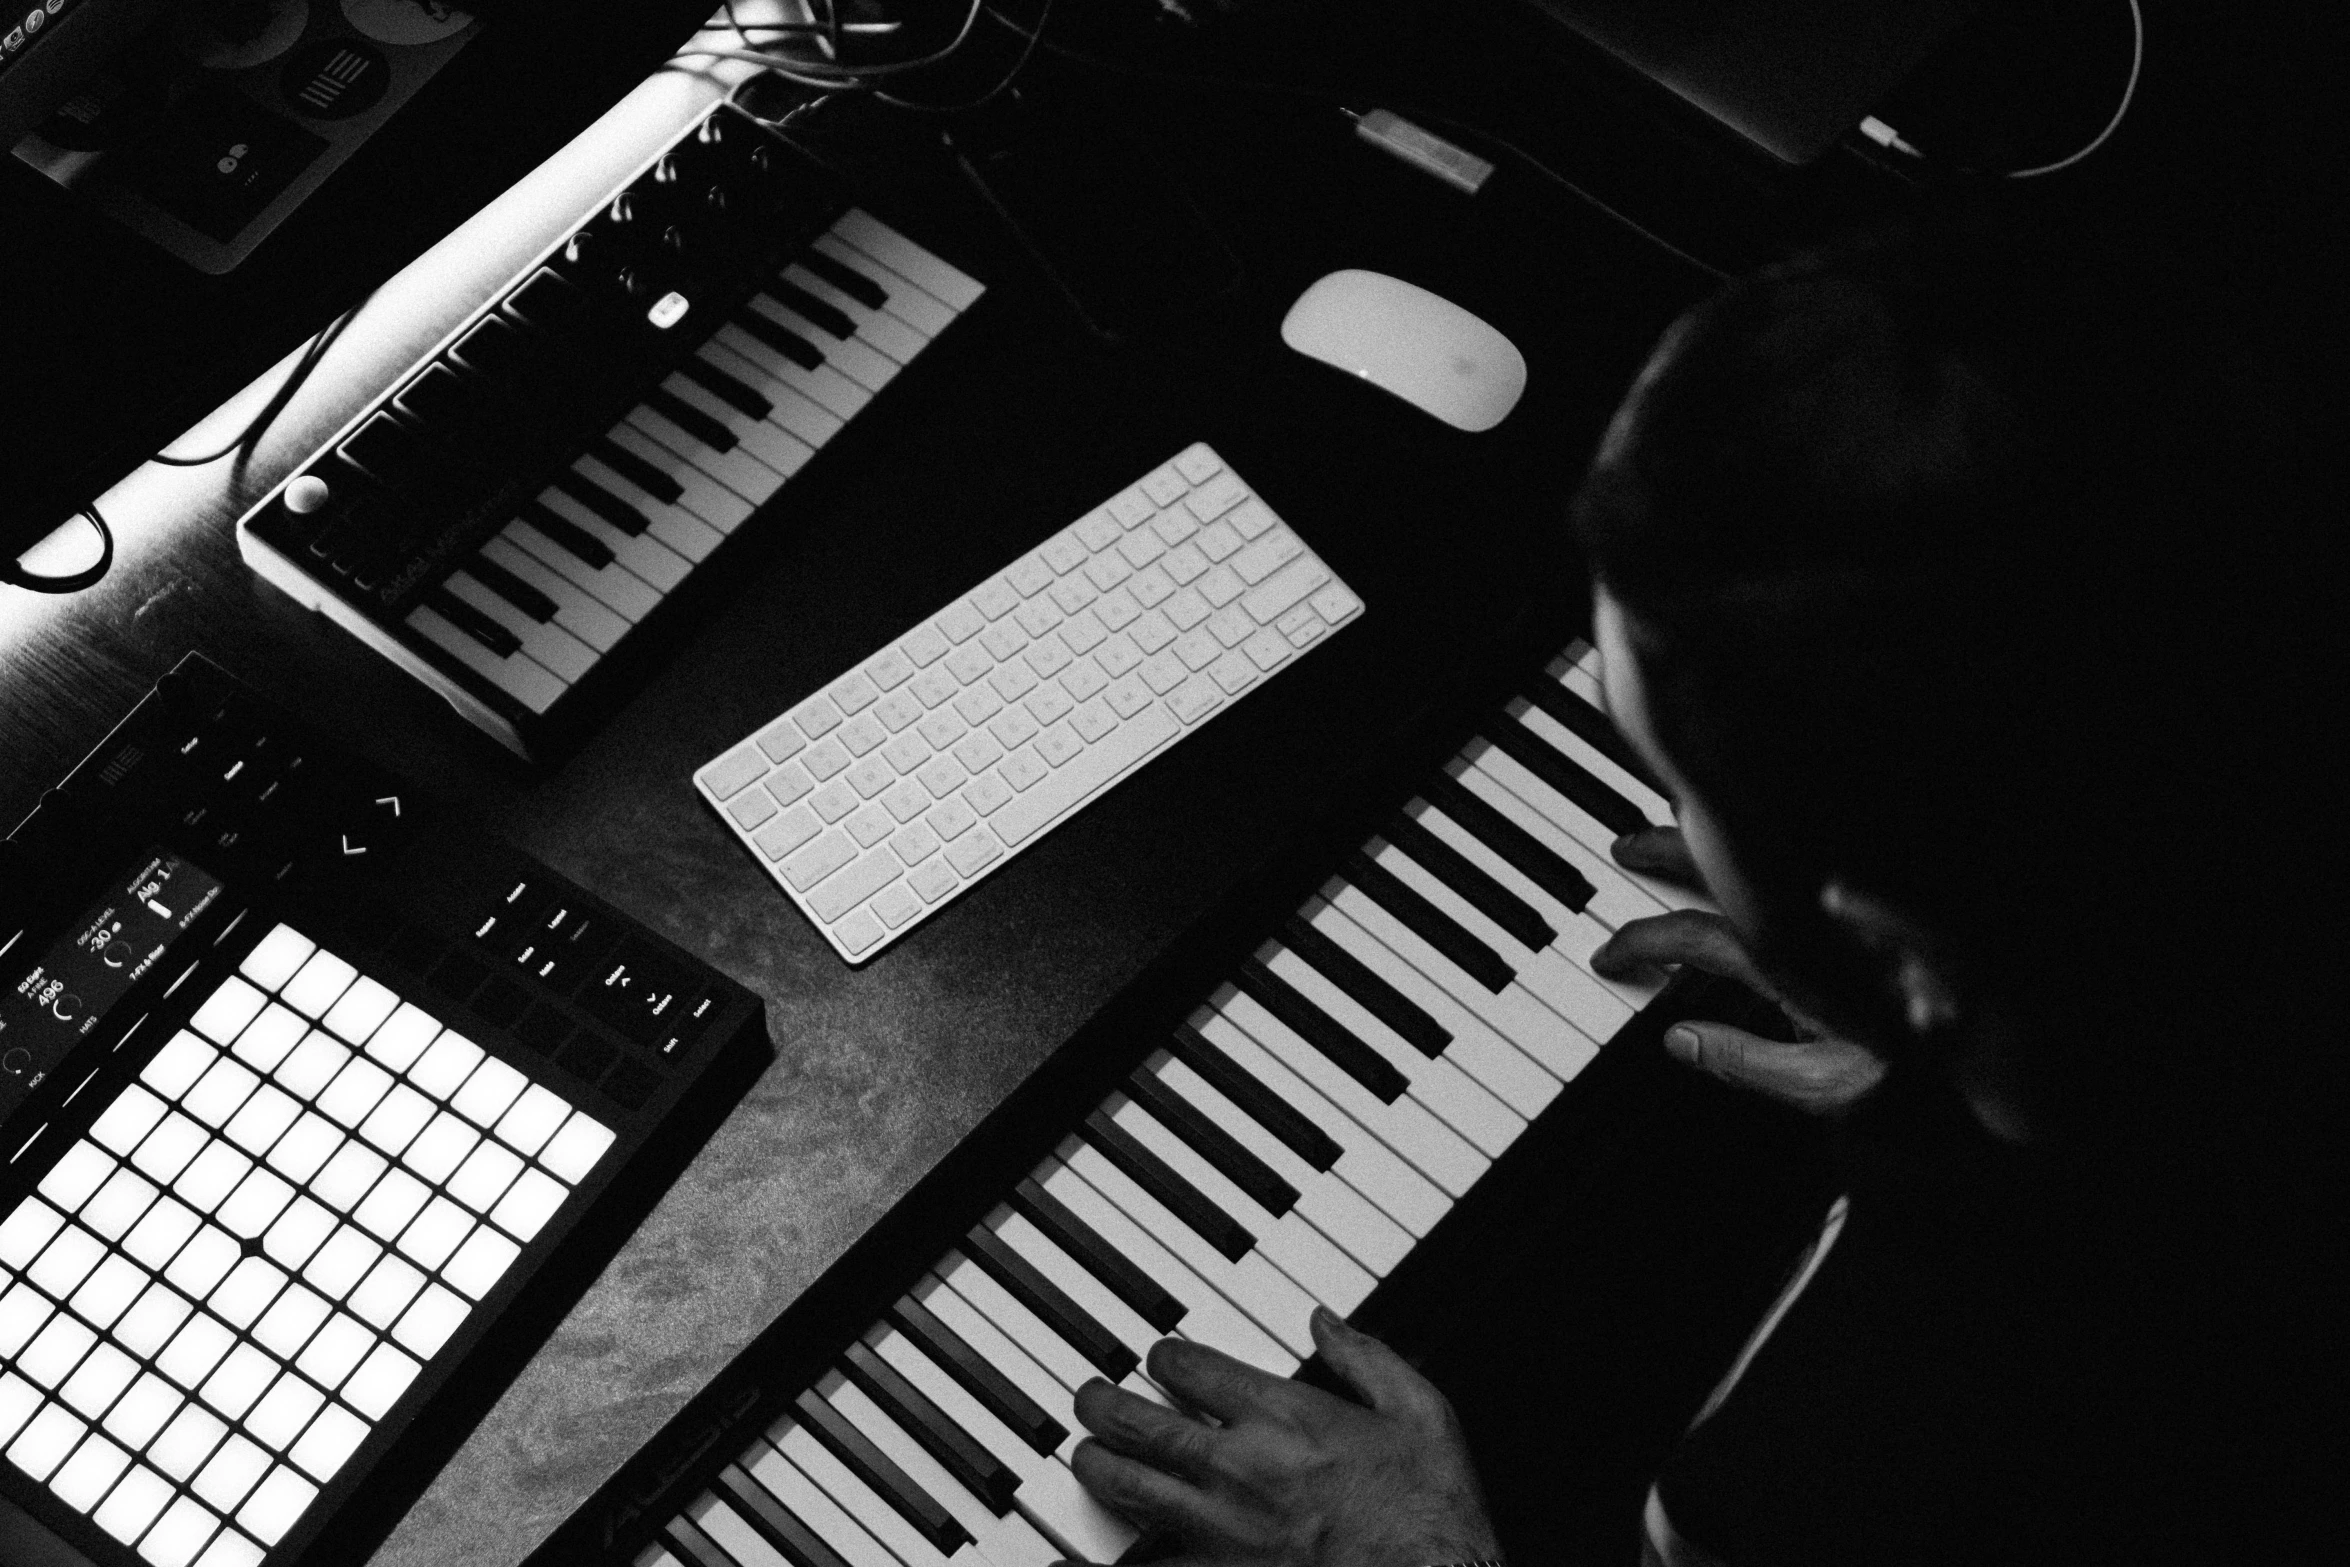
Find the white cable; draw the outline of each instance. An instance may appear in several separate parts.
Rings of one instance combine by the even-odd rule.
[[[984,7],[985,0],[972,0],[954,37],[935,52],[911,59],[879,62],[858,66],[840,66],[824,60],[795,57],[754,47],[739,48],[691,43],[678,52],[678,58],[690,57],[738,60],[763,65],[794,82],[820,88],[850,87],[866,80],[892,76],[932,66],[953,54],[965,43]],[[748,43],[747,33],[739,29],[728,28]],[[752,23],[750,27],[757,30],[762,24]]]
[[[2036,177],[2059,171],[2078,163],[2095,152],[2110,138],[2126,116],[2138,85],[2144,53],[2145,32],[2140,0],[2127,0],[2132,22],[2132,48],[2129,72],[2120,100],[2103,128],[2085,145],[2062,159],[2038,167],[2009,171],[2005,177],[2013,179]]]

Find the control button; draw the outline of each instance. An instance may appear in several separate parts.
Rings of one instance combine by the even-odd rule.
[[[324,479],[312,474],[305,474],[291,481],[284,492],[283,500],[286,510],[296,515],[308,516],[322,510],[332,499],[331,488]]]

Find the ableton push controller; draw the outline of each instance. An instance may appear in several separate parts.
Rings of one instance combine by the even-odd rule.
[[[596,1250],[590,1222],[643,1150],[689,1101],[703,1107],[761,1058],[763,1011],[757,999],[515,850],[475,833],[401,781],[338,752],[192,654],[0,846],[0,1544],[23,1537],[34,1559],[164,1567],[253,1567],[335,1555],[332,1521],[363,1484],[450,1435],[417,1432],[472,1356],[517,1353],[509,1310],[554,1285],[549,1265]]]

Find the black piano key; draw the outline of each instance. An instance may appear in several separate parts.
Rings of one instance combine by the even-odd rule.
[[[1292,916],[1279,930],[1280,942],[1423,1054],[1431,1058],[1439,1057],[1455,1037],[1443,1024],[1349,952],[1297,916]]]
[[[1097,1110],[1079,1127],[1079,1135],[1159,1203],[1229,1260],[1237,1263],[1253,1249],[1256,1237],[1102,1111]]]
[[[734,1464],[719,1473],[715,1487],[755,1531],[796,1567],[850,1567],[846,1562],[751,1475]]]
[[[821,250],[811,249],[794,258],[812,273],[868,309],[879,310],[886,306],[890,294],[881,283]]]
[[[1359,852],[1349,857],[1339,874],[1491,992],[1504,991],[1515,975],[1500,955],[1390,873]]]
[[[1234,981],[1240,990],[1252,997],[1383,1103],[1393,1103],[1409,1086],[1402,1074],[1372,1047],[1355,1037],[1308,999],[1252,958],[1243,964]]]
[[[1173,1332],[1188,1311],[1181,1301],[1172,1296],[1032,1178],[1022,1180],[1009,1202],[1160,1333]]]
[[[639,455],[606,436],[589,443],[586,453],[654,499],[673,506],[682,500],[684,488],[673,477]]]
[[[688,356],[677,366],[680,372],[711,393],[754,420],[766,420],[773,411],[773,404],[753,388],[721,369],[695,356]]]
[[[967,1233],[961,1248],[969,1260],[985,1270],[1023,1305],[1052,1328],[1110,1380],[1117,1381],[1137,1368],[1140,1359],[1106,1328],[983,1224]]]
[[[730,318],[738,326],[802,368],[813,371],[825,363],[823,354],[811,343],[756,309],[746,306]]]
[[[1543,781],[1619,836],[1652,826],[1645,812],[1512,718],[1505,714],[1492,717],[1479,732]]]
[[[1536,910],[1411,816],[1400,813],[1383,827],[1380,835],[1529,949],[1539,951],[1555,941],[1558,933]]]
[[[1124,1086],[1125,1092],[1196,1153],[1275,1217],[1288,1213],[1299,1199],[1298,1191],[1229,1134],[1148,1071],[1136,1072]]]
[[[608,546],[538,501],[523,502],[516,512],[519,519],[590,566],[599,570],[611,565],[615,557]]]
[[[1538,676],[1523,689],[1528,700],[1664,797],[1670,794],[1608,716],[1545,672]]]
[[[889,1310],[889,1321],[942,1367],[978,1401],[1040,1454],[1051,1454],[1070,1433],[998,1369],[911,1295],[900,1297]]]
[[[664,388],[654,386],[643,398],[645,406],[659,413],[696,440],[715,451],[729,451],[737,444],[735,436],[722,422]]]
[[[851,1343],[841,1362],[844,1373],[962,1484],[1000,1516],[1010,1513],[1020,1477],[959,1426],[864,1342]]]
[[[680,1516],[668,1522],[665,1532],[668,1541],[691,1567],[742,1567],[732,1556],[720,1547],[687,1518]]]
[[[552,486],[579,503],[618,530],[632,537],[642,536],[649,530],[650,520],[634,506],[579,473],[566,469],[552,479]]]
[[[860,1480],[883,1499],[934,1548],[950,1556],[973,1538],[946,1508],[921,1487],[847,1419],[810,1388],[799,1395],[793,1408],[802,1425]]]
[[[1598,890],[1579,869],[1454,778],[1443,774],[1420,790],[1420,796],[1574,912],[1583,912]]]
[[[1344,1148],[1189,1025],[1177,1027],[1169,1043],[1170,1051],[1316,1171],[1329,1172],[1344,1155]]]
[[[476,608],[441,587],[433,587],[422,595],[421,602],[501,658],[511,657],[521,649],[520,641],[512,632]]]
[[[854,335],[855,324],[847,314],[787,280],[776,277],[763,286],[764,293],[836,339],[846,339]]]

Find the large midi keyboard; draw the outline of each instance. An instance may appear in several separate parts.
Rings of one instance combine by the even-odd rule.
[[[576,737],[644,677],[661,633],[718,576],[747,523],[982,294],[979,283],[851,202],[836,180],[750,117],[721,102],[605,190],[594,206],[239,521],[239,548],[253,569],[434,689],[462,715],[520,755],[537,756]]]
[[[1607,852],[1622,832],[1670,820],[1669,807],[1603,715],[1594,651],[1580,642],[1523,679],[1465,746],[1416,781],[1301,905],[1273,907],[1216,982],[1112,1014],[1057,1056],[533,1558],[667,1567],[1041,1567],[1066,1558],[1113,1562],[1136,1537],[1074,1481],[1075,1390],[1095,1375],[1162,1399],[1141,1368],[1150,1344],[1172,1332],[1282,1375],[1301,1370],[1314,1304],[1351,1314],[1417,1253],[1634,1019],[1656,1028],[1655,987],[1598,976],[1589,956],[1615,927],[1698,899],[1622,871]]]
[[[32,1560],[213,1567],[356,1559],[334,1527],[353,1498],[445,1458],[460,1435],[426,1417],[469,1399],[460,1370],[519,1364],[545,1308],[602,1244],[595,1221],[637,1215],[657,1179],[641,1154],[682,1112],[706,1110],[765,1055],[759,1001],[524,855],[475,833],[408,785],[338,751],[191,654],[0,847],[0,1456],[0,1537]]]

